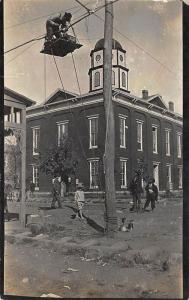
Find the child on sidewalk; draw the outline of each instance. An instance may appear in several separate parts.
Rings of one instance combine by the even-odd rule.
[[[78,183],[77,188],[75,194],[75,201],[78,209],[77,216],[81,218],[82,219],[84,219],[82,212],[82,210],[84,206],[85,202],[85,198],[83,190],[83,186],[82,183]]]

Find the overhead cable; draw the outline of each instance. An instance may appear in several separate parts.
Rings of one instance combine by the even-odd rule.
[[[19,26],[24,25],[28,23],[33,22],[37,20],[43,19],[43,18],[47,17],[60,13],[65,12],[63,11],[58,11],[50,14],[48,14],[41,16],[35,18],[24,22],[15,24],[10,26],[8,26],[4,28],[5,30],[13,28]],[[66,9],[70,11],[79,7],[79,5]],[[81,10],[81,8],[75,12],[76,13],[80,10]]]
[[[113,29],[118,33],[124,37],[126,39],[132,43],[138,48],[148,55],[149,56],[154,60],[159,63],[162,67],[166,69],[171,73],[175,75],[176,73],[173,71],[168,67],[164,64],[158,59],[152,55],[149,51],[145,50],[142,46],[139,45],[124,34],[118,30],[118,29],[113,26]],[[79,3],[88,11],[89,9],[86,5],[82,4],[81,3],[80,1],[76,0],[75,1]],[[97,9],[94,13],[95,16],[102,21],[105,22],[104,19],[97,15],[96,13]],[[116,2],[115,0],[114,2]]]
[[[118,33],[124,37],[126,39],[136,46],[137,48],[141,50],[145,53],[155,61],[159,63],[160,65],[166,69],[171,73],[175,75],[176,73],[173,71],[168,67],[164,64],[158,59],[154,56],[148,51],[143,48],[143,47],[139,45],[124,34],[118,30],[118,29],[113,26],[113,29]],[[94,13],[95,16],[102,21],[105,22],[103,18],[102,18],[96,14]]]
[[[9,64],[10,62],[14,61],[14,60],[25,52],[36,44],[38,41],[35,41],[35,43],[30,45],[24,49],[24,50],[19,53],[14,57],[11,59],[6,63],[5,62],[5,66]]]
[[[43,34],[36,38],[34,38],[26,42],[14,47],[14,48],[8,50],[3,53],[6,54],[23,46],[29,43],[39,40],[43,39],[46,35]],[[73,23],[68,26],[68,29],[73,26],[80,22],[87,17],[93,14],[101,9],[107,5],[107,4],[104,5],[98,8],[94,11],[90,11],[90,14],[89,12],[83,15],[84,16],[80,18]],[[119,1],[120,0],[114,0],[112,3]]]

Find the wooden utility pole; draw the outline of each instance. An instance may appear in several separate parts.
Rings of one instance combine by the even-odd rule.
[[[106,228],[108,236],[113,236],[117,229],[116,203],[115,190],[114,170],[115,150],[115,130],[114,113],[112,99],[112,46],[113,24],[113,5],[111,1],[105,0],[105,16],[104,39],[104,59],[103,78],[104,100],[105,113],[106,123],[106,128],[105,151],[104,159],[105,169],[105,212]]]
[[[22,227],[25,227],[26,225],[26,110],[24,109],[22,109],[22,121],[21,140],[21,200],[20,215],[20,219]]]

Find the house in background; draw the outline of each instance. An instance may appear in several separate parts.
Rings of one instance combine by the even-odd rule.
[[[12,196],[12,200],[21,200],[20,195],[22,194],[23,201],[25,201],[25,179],[26,157],[26,108],[35,104],[35,102],[28,98],[6,87],[4,89],[4,180],[5,185],[9,187],[10,194],[8,194]]]
[[[160,191],[165,191],[168,185],[173,190],[182,190],[182,117],[174,111],[174,103],[170,102],[168,107],[159,94],[149,95],[148,90],[143,90],[140,98],[130,93],[128,83],[129,70],[126,64],[126,52],[118,41],[112,40],[112,87],[115,124],[115,183],[117,192],[126,191],[135,169],[143,162],[147,174],[154,177]],[[89,70],[89,93],[80,95],[58,89],[43,104],[34,106],[27,109],[27,153],[26,157],[27,171],[27,177],[32,177],[35,184],[35,190],[41,192],[49,192],[51,188],[52,178],[39,171],[40,158],[49,148],[58,146],[63,135],[71,136],[79,161],[75,176],[71,180],[71,190],[75,189],[76,180],[83,182],[86,191],[104,191],[105,182],[103,177],[109,175],[104,173],[103,160],[106,137],[106,125],[103,98],[103,50],[104,40],[100,39],[96,44],[90,55],[91,59],[91,66]]]

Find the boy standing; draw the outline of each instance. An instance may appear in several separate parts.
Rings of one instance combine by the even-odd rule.
[[[154,210],[155,206],[155,201],[157,201],[158,197],[158,189],[156,185],[153,183],[155,183],[155,179],[153,177],[152,180],[151,178],[145,188],[146,192],[146,197],[147,197],[143,210],[145,210],[149,205],[151,201],[151,207],[152,211]]]
[[[85,198],[83,190],[83,186],[82,183],[78,183],[77,188],[75,194],[75,201],[78,209],[77,216],[81,218],[82,219],[84,219],[82,212],[83,207],[85,202]]]

